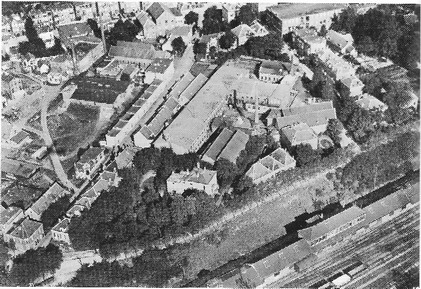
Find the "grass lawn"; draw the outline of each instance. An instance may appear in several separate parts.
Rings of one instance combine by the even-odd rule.
[[[59,115],[49,116],[47,120],[48,126],[58,154],[63,156],[71,154],[79,148],[87,145],[87,143],[91,142],[96,133],[96,125],[99,119],[99,108],[81,105],[71,103],[65,113]]]

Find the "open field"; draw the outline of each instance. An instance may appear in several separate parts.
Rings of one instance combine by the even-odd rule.
[[[314,185],[295,191],[294,195],[280,197],[259,207],[253,209],[229,222],[219,231],[205,237],[190,244],[182,249],[182,255],[188,256],[189,264],[186,274],[190,277],[194,277],[203,269],[212,270],[255,249],[260,247],[269,242],[276,239],[285,234],[285,230],[283,226],[295,220],[293,217],[304,213],[313,211],[313,201],[316,189],[324,193],[315,198],[319,200],[328,199],[330,198],[328,191],[332,184],[326,178],[322,177],[314,181]]]
[[[93,140],[93,136],[95,136],[97,122],[99,121],[99,108],[95,107],[86,106],[78,104],[70,104],[66,112],[59,115],[48,116],[47,123],[57,151],[59,155],[65,156],[74,153],[79,148],[86,145]]]

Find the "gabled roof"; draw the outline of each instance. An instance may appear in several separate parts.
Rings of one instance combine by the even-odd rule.
[[[176,98],[171,97],[165,102],[164,106],[165,105],[172,113],[174,109],[179,106],[179,103],[174,99]]]
[[[210,34],[204,35],[202,35],[201,39],[198,41],[201,43],[208,43],[212,40],[211,39],[217,38],[215,39],[219,39],[224,33],[223,32],[219,32],[217,33]]]
[[[217,158],[227,144],[231,138],[233,136],[234,132],[226,128],[224,128],[205,153],[204,156],[211,159],[215,162]]]
[[[298,231],[299,235],[307,241],[311,241],[316,239],[324,235],[329,233],[343,225],[365,214],[364,210],[361,209],[355,206],[345,210],[340,213],[333,216],[313,226]]]
[[[304,123],[311,127],[319,126],[320,125],[324,125],[328,123],[329,119],[336,119],[336,112],[335,108],[330,108],[332,109],[327,109],[323,110],[308,112],[301,114],[294,114],[276,118],[278,128],[281,129],[281,128],[293,125],[300,123]]]
[[[152,45],[139,42],[127,42],[119,41],[116,46],[111,46],[109,53],[110,57],[122,57],[129,58],[150,59],[154,59],[156,55],[155,49]]]
[[[175,27],[169,31],[169,34],[172,34],[170,35],[176,37],[181,36],[187,36],[192,30],[191,26],[187,25],[183,25],[185,26],[179,26]]]
[[[61,25],[57,27],[59,34],[61,37],[70,38],[82,36],[85,36],[93,33],[92,29],[90,27],[87,23],[83,22],[77,22],[79,23],[74,23]]]
[[[97,194],[100,194],[102,191],[110,189],[109,188],[109,186],[108,181],[105,180],[101,178],[101,179],[98,180],[93,187],[93,188]]]
[[[178,17],[182,16],[182,14],[180,10],[176,7],[173,7],[169,8],[169,9],[174,16]]]
[[[86,207],[82,205],[78,204],[76,204],[72,206],[66,213],[67,216],[71,218],[75,215],[80,215],[80,212],[84,210],[85,208],[86,210]]]
[[[27,132],[23,131],[21,131],[18,133],[10,139],[12,141],[17,144],[19,144],[25,139],[30,136]]]
[[[257,35],[261,36],[265,35],[269,33],[267,29],[257,20],[254,20],[250,26],[251,29],[255,35]]]
[[[9,207],[6,209],[2,206],[0,204],[0,224],[3,225],[7,224],[9,221],[21,212],[23,212],[21,208],[15,207]]]
[[[152,20],[147,12],[142,10],[139,13],[136,17],[139,21],[144,29],[145,25],[146,27],[146,24],[156,25],[154,21]]]
[[[217,173],[216,171],[198,168],[194,168],[191,172],[187,171],[183,171],[179,173],[177,173],[173,172],[169,178],[168,177],[167,182],[179,183],[180,182],[187,182],[198,183],[207,185],[214,177]]]
[[[228,143],[222,151],[218,157],[218,159],[224,158],[235,164],[237,159],[240,154],[241,151],[244,150],[249,139],[249,136],[240,130],[237,130],[232,137]]]
[[[167,12],[173,15],[174,15],[172,10],[162,3],[154,2],[147,10],[148,13],[152,16],[155,21],[165,12]]]
[[[187,100],[191,100],[195,95],[202,87],[208,79],[207,77],[202,74],[199,74],[188,86],[181,94],[179,98],[184,98]]]
[[[14,230],[9,233],[12,237],[23,239],[27,239],[31,237],[39,228],[43,226],[41,222],[34,221],[28,218],[25,218]]]
[[[329,30],[327,34],[326,35],[326,39],[336,46],[340,49],[341,49],[345,48],[348,44],[352,44],[353,40],[351,35],[349,34],[345,35],[341,33],[339,33],[333,30]]]
[[[165,106],[163,106],[158,113],[152,120],[148,125],[148,127],[150,130],[155,136],[159,134],[159,132],[163,129],[166,122],[170,119],[172,115],[172,111],[170,110]]]
[[[127,167],[132,161],[134,157],[135,153],[134,149],[126,148],[117,156],[115,157],[115,161],[117,165],[117,168],[121,169],[122,168]]]
[[[231,28],[231,32],[237,36],[237,38],[239,38],[245,36],[250,36],[254,35],[254,33],[252,29],[246,24],[241,24],[236,27],[232,29]]]
[[[295,167],[295,161],[288,153],[288,152],[281,148],[278,148],[269,155],[261,159],[257,162],[248,170],[247,175],[253,179],[254,181],[259,179],[275,171],[279,170],[284,169],[290,166],[293,162]]]
[[[301,142],[308,141],[313,139],[317,139],[317,137],[313,130],[305,123],[298,123],[298,124],[290,126],[285,127],[281,130],[286,137],[291,143]]]
[[[36,214],[41,215],[51,204],[55,202],[61,197],[69,193],[69,192],[58,184],[54,183],[34,204],[30,207]]]
[[[357,101],[356,99],[356,103],[362,107],[364,109],[370,110],[371,109],[375,109],[377,108],[383,111],[384,111],[387,109],[387,105],[375,97],[369,94],[365,93],[366,94],[361,95]]]
[[[68,218],[64,218],[64,219],[58,222],[52,229],[52,231],[60,232],[63,233],[67,233],[69,228],[70,223],[70,219]]]
[[[364,86],[364,85],[361,80],[357,77],[356,76],[352,76],[341,80],[341,81],[347,88],[351,88],[353,86]]]
[[[171,65],[173,61],[172,59],[162,58],[155,58],[146,70],[146,73],[150,72],[153,73],[157,73],[164,74],[170,66]]]
[[[104,150],[103,148],[97,147],[90,147],[88,150],[83,153],[78,162],[79,163],[88,163],[97,158]]]
[[[169,95],[172,97],[178,98],[180,95],[194,79],[196,77],[189,72],[187,72],[181,79],[181,80],[176,83],[176,84],[172,89]]]

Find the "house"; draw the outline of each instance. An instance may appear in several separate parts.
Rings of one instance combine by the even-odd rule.
[[[10,143],[15,146],[20,147],[25,144],[31,143],[32,141],[32,139],[28,133],[24,131],[20,131],[19,133],[10,138]]]
[[[357,52],[353,45],[354,40],[353,39],[352,35],[350,33],[346,34],[344,34],[337,32],[333,30],[329,30],[327,34],[326,35],[327,42],[332,49],[333,50],[345,55],[349,54],[355,57],[357,56]]]
[[[356,76],[352,76],[341,80],[341,83],[342,85],[349,94],[349,96],[353,97],[361,95],[363,93],[362,91],[364,87],[364,85],[362,81],[357,77]]]
[[[65,215],[69,218],[72,218],[74,216],[80,216],[82,211],[86,209],[86,207],[78,204],[75,204],[67,211]]]
[[[155,2],[147,8],[146,13],[142,11],[138,14],[137,18],[142,25],[143,29],[143,36],[146,38],[154,38],[160,35],[165,35],[166,31],[170,30],[177,26],[182,26],[184,23],[184,18],[177,8],[170,8],[166,5],[162,3]]]
[[[299,123],[294,125],[293,125],[282,128],[280,136],[281,138],[281,143],[289,149],[294,146],[301,144],[310,144],[313,149],[317,149],[318,145],[318,140],[317,136],[311,128],[305,123]]]
[[[312,247],[317,250],[320,246],[319,245],[324,243],[330,239],[335,237],[355,226],[361,223],[365,220],[366,216],[366,212],[358,207],[354,206],[350,208],[345,210],[340,213],[333,216],[315,225],[298,231],[298,236],[302,238]]]
[[[262,37],[270,33],[268,31],[258,20],[254,20],[251,24],[250,27],[255,37]]]
[[[43,225],[41,222],[35,221],[27,217],[8,232],[4,236],[7,243],[13,242],[17,252],[22,253],[30,249],[36,249],[40,243],[40,241],[44,238],[44,234]]]
[[[378,109],[383,112],[387,110],[388,106],[375,97],[369,94],[365,93],[361,95],[360,95],[356,101],[356,103],[364,109],[369,110],[374,109]]]
[[[296,166],[296,162],[294,158],[288,154],[288,152],[282,148],[278,148],[273,152],[269,155],[261,159],[252,165],[250,169],[247,171],[246,175],[252,179],[255,184],[265,181],[273,177],[278,173],[282,171],[287,170]]]
[[[22,209],[17,207],[8,207],[7,209],[0,205],[0,225],[1,233],[4,239],[4,234],[6,234],[17,222],[21,221],[24,217],[24,213]]]
[[[116,59],[123,63],[135,64],[141,67],[141,68],[145,68],[156,58],[158,54],[153,45],[140,42],[134,42],[118,41],[116,46],[111,46],[108,54],[112,58]]]
[[[53,227],[51,231],[52,235],[52,238],[56,241],[60,242],[64,242],[68,244],[70,244],[70,240],[68,232],[69,231],[70,219],[68,218],[63,218],[62,220],[58,220],[60,221]]]
[[[234,28],[230,31],[236,36],[237,40],[236,46],[240,46],[246,43],[248,39],[254,36],[255,36],[253,30],[246,24],[241,24]]]
[[[407,96],[404,103],[401,107],[404,108],[410,108],[417,109],[418,104],[419,100],[419,97],[412,91],[407,91]]]
[[[16,77],[10,74],[3,74],[2,77],[2,92],[8,93],[11,97],[13,99],[20,97],[25,95],[26,93],[24,89],[22,80],[20,77]]]
[[[190,25],[182,25],[184,26],[179,26],[175,27],[167,32],[168,41],[162,46],[162,50],[167,51],[172,51],[172,47],[171,45],[172,41],[176,38],[181,37],[186,45],[190,43],[191,43],[192,37],[193,37],[192,32],[192,26]]]
[[[341,57],[337,55],[330,49],[327,48],[321,51],[318,51],[318,57],[322,66],[325,70],[327,74],[336,80],[340,80],[351,77],[356,75],[356,69],[347,61]]]
[[[112,169],[109,165],[105,170],[105,171],[101,173],[100,178],[100,179],[105,181],[108,183],[108,187],[112,186],[117,187],[122,179],[123,178],[119,177],[116,166],[112,167]]]
[[[225,21],[229,23],[237,17],[241,7],[247,3],[225,3],[223,4],[222,5],[222,17]]]
[[[317,31],[310,29],[305,28],[303,29],[295,30],[293,33],[293,42],[298,54],[304,56],[309,56],[310,54],[314,54],[322,51],[326,49],[326,39],[317,35]]]
[[[145,72],[145,83],[151,84],[153,80],[157,79],[162,81],[165,82],[169,81],[172,77],[174,73],[174,64],[172,59],[159,58],[155,58],[147,68]]]
[[[97,147],[91,147],[80,157],[79,161],[75,163],[74,167],[75,167],[76,178],[87,179],[92,178],[92,175],[100,168],[101,164],[105,161],[106,157],[105,153],[106,153],[105,149]]]
[[[49,206],[55,202],[60,198],[71,193],[58,184],[59,183],[54,183],[45,193],[41,195],[41,197],[36,200],[34,204],[25,211],[25,215],[30,217],[31,219],[41,221],[41,217],[43,213],[47,210]]]
[[[91,41],[95,43],[99,43],[102,41],[95,37],[93,31],[90,27],[86,22],[75,22],[73,23],[65,24],[57,26],[58,34],[60,40],[65,47],[72,47],[80,42],[88,41],[89,42]]]
[[[339,15],[347,5],[340,3],[284,3],[273,6],[267,8],[270,14],[274,15],[281,23],[282,35],[293,31],[298,28],[304,28],[315,27],[318,31],[323,25],[327,28],[331,26],[333,15]]]
[[[290,73],[291,69],[291,65],[292,64],[278,61],[267,60],[263,60],[259,68],[259,79],[262,81],[270,82],[272,83],[276,83],[280,81],[285,75]]]
[[[211,49],[213,46],[215,50],[218,51],[220,47],[219,46],[219,40],[224,34],[223,32],[219,32],[217,33],[203,35],[199,41],[199,43],[205,43],[206,45],[206,54],[205,56],[206,60],[209,56],[210,51],[211,53]]]
[[[133,166],[132,165],[132,162],[136,152],[133,148],[127,147],[115,157],[115,162],[117,166],[118,169],[120,169]]]
[[[202,169],[200,167],[196,167],[191,171],[183,171],[179,173],[173,172],[167,180],[167,188],[168,192],[174,192],[177,194],[182,194],[185,190],[190,189],[195,189],[201,191],[203,191],[207,194],[213,197],[214,195],[218,193],[219,187],[217,181],[217,172],[212,170]]]

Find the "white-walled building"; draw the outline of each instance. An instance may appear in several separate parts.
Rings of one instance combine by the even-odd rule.
[[[172,77],[174,73],[174,64],[172,59],[159,58],[155,58],[147,68],[145,72],[145,77],[144,82],[150,84],[156,79],[160,80],[161,81],[167,81],[172,78]]]
[[[174,192],[177,194],[182,194],[185,190],[190,189],[196,189],[202,191],[211,196],[213,196],[218,193],[219,187],[217,181],[217,172],[212,170],[202,169],[197,167],[190,171],[183,171],[179,173],[172,173],[170,177],[167,180],[167,188],[168,192]]]
[[[65,218],[60,221],[53,227],[51,231],[52,233],[52,238],[57,241],[60,242],[64,242],[68,244],[70,244],[70,240],[68,232],[70,223],[70,219],[69,218]]]

